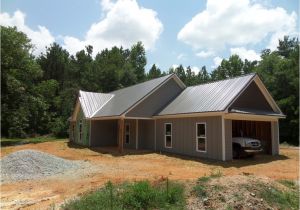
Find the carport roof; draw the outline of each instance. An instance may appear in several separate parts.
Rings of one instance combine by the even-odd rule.
[[[172,115],[193,113],[214,112],[218,112],[225,111],[229,106],[250,83],[258,76],[254,73],[242,76],[219,81],[188,87],[167,106],[158,114],[159,116]],[[282,114],[278,107],[278,114]]]

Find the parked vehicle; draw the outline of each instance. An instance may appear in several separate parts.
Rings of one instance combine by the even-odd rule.
[[[232,138],[233,154],[233,158],[239,158],[243,156],[253,156],[258,153],[262,151],[261,143],[260,140],[247,137],[234,137]]]

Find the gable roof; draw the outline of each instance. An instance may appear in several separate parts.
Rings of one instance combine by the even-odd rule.
[[[186,88],[183,82],[174,74],[170,74],[165,76],[154,79],[141,83],[121,89],[106,94],[102,93],[97,93],[80,91],[80,95],[79,100],[85,115],[85,117],[90,118],[108,117],[115,116],[119,116],[125,113],[146,97],[156,90],[163,84],[172,78],[183,88]]]
[[[256,74],[249,74],[242,76],[238,77],[204,84],[190,87],[188,87],[174,100],[167,106],[158,114],[159,116],[168,115],[172,115],[192,113],[217,112],[226,111],[228,108],[248,86],[253,80],[258,83],[261,82]],[[273,99],[267,90],[262,90],[263,87],[259,87],[261,91],[264,91],[264,95],[270,104],[276,114],[277,113],[283,115],[281,111],[278,107]]]

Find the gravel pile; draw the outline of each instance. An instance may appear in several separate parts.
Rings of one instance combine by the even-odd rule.
[[[10,154],[4,157],[0,160],[1,168],[1,182],[11,181],[15,181],[41,178],[47,176],[55,175],[59,173],[62,173],[68,170],[73,169],[79,168],[81,164],[77,161],[72,161],[57,157],[53,155],[35,150],[22,150]]]

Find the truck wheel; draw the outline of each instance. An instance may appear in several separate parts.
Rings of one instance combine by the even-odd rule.
[[[238,158],[236,159],[240,158],[241,154],[241,147],[239,145],[235,144],[233,146],[233,158]]]

